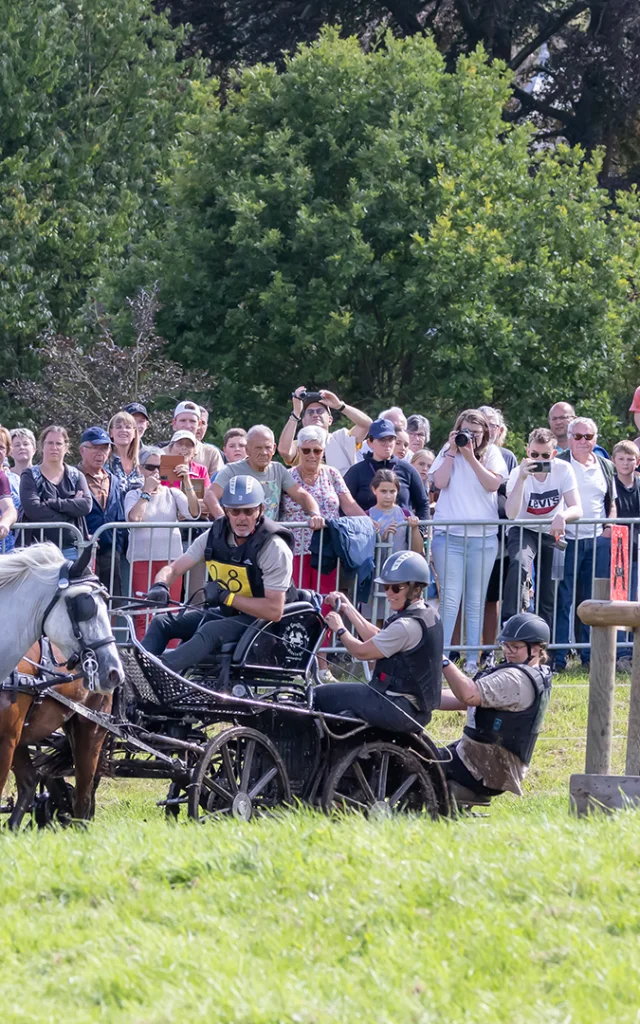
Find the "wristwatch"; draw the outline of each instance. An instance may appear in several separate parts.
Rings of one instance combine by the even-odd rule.
[[[297,422],[300,422],[302,417],[295,414],[295,412],[291,412],[290,414],[290,418],[294,418]]]
[[[342,635],[348,631],[346,627],[342,626],[337,630],[335,634],[336,638],[340,638]]]
[[[451,662],[450,663],[450,659],[443,657],[442,664],[443,669],[449,666]]]
[[[340,413],[344,410],[346,406],[346,402],[342,402],[336,410],[336,412]]]
[[[142,491],[140,497],[143,501],[144,500],[148,502],[151,500],[151,495],[147,492]]]

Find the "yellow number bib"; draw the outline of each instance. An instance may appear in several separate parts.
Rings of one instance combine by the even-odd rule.
[[[218,581],[229,589],[231,593],[237,594],[243,597],[253,597],[248,577],[247,571],[244,566],[218,562],[212,560],[206,562],[207,569],[212,580]]]

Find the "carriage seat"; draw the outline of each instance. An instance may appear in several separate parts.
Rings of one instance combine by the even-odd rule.
[[[239,640],[223,644],[219,653],[218,658],[222,656],[231,657],[231,664],[235,666],[242,664],[253,641],[264,627],[277,626],[268,620],[256,619],[245,631]],[[316,595],[314,591],[298,589],[297,594],[299,600],[285,604],[283,617],[298,613],[307,613],[311,611],[317,614],[317,608],[315,602]],[[217,658],[206,659],[202,664],[213,667],[218,663]]]
[[[270,625],[269,620],[256,619],[254,623],[246,629],[244,634],[236,644],[223,644],[222,653],[227,653],[227,647],[233,653],[232,664],[241,664],[253,640],[262,628]],[[298,595],[307,593],[311,596],[309,600],[302,599],[285,605],[283,617],[300,612],[308,612],[311,603],[313,611],[317,610],[312,606],[311,591],[298,591]]]

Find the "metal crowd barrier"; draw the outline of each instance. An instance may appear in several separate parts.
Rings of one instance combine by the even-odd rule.
[[[455,551],[461,539],[464,559],[474,560],[475,566],[486,579],[493,570],[497,601],[481,601],[480,613],[482,617],[490,604],[493,624],[501,623],[508,560],[506,539],[508,530],[519,531],[518,553],[522,552],[524,535],[532,529],[531,520],[463,522],[432,520],[421,523],[425,554],[431,563],[434,540],[445,553],[438,560],[444,567],[429,600],[445,609],[449,587],[460,591],[458,626],[450,647],[460,652],[493,650],[497,647],[495,635],[480,637],[480,643],[466,643],[467,572],[459,582],[455,576]],[[142,560],[147,566],[142,593],[150,588],[154,575],[152,561],[146,556],[136,560],[136,547],[143,554],[149,542],[153,545],[154,562],[169,563],[211,525],[208,521],[184,522],[169,523],[112,523],[101,526],[89,541],[99,556],[100,576],[113,597],[113,609],[117,613],[118,598],[134,598],[131,564]],[[552,573],[553,611],[551,650],[569,648],[580,651],[589,648],[589,643],[577,641],[575,631],[575,604],[591,594],[597,571],[609,577],[609,558],[606,539],[599,539],[596,532],[604,525],[602,520],[583,519],[568,528],[567,539],[573,526],[580,525],[589,536],[568,548],[565,557],[565,567],[574,570],[570,598],[569,632],[566,639],[557,637],[557,616],[559,604],[560,573]],[[71,537],[78,551],[85,543],[81,531],[71,524],[18,523],[11,529],[17,546],[48,538],[62,548],[64,535]],[[639,600],[638,559],[640,544],[640,521],[627,519],[606,520],[606,526],[621,524],[629,528],[629,600]],[[386,557],[396,548],[409,546],[409,527],[400,530],[393,541],[376,541],[374,575],[378,575]],[[383,591],[374,585],[369,601],[360,609],[371,622],[381,622],[389,611]],[[542,549],[542,534],[538,533],[530,600],[521,603],[528,610],[540,612],[539,568]],[[203,587],[205,571],[202,565],[185,576],[183,596],[198,604],[198,592]],[[359,581],[338,562],[335,589],[347,592],[354,601]],[[325,594],[322,575],[323,538],[321,535],[317,565],[312,574],[313,588]],[[114,626],[119,642],[126,643],[128,639],[124,620],[120,617]],[[626,652],[633,638],[620,632],[618,636],[618,652]],[[579,563],[585,560],[585,550],[590,567],[579,588]],[[293,532],[310,531],[305,522],[283,524]],[[127,534],[127,551],[120,556],[119,535]],[[147,530],[146,543],[136,542],[136,534]],[[295,584],[300,587],[302,582],[302,563]],[[6,551],[8,542],[0,540],[0,554]],[[328,652],[343,649],[338,646],[322,649]],[[119,562],[121,586],[116,588]],[[541,519],[538,526],[551,520]],[[497,556],[493,555],[497,538]]]

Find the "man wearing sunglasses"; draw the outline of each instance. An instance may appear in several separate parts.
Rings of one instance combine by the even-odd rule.
[[[608,578],[610,570],[610,538],[603,528],[607,518],[615,518],[617,514],[617,496],[613,463],[596,452],[598,432],[594,420],[578,417],[569,423],[568,432],[569,449],[558,458],[570,464],[576,476],[583,519],[599,521],[594,524],[581,523],[567,528],[566,535],[568,541],[564,565],[564,577],[559,583],[556,622],[556,643],[568,644],[571,632],[570,628],[578,603],[591,597],[593,575]],[[590,630],[578,619],[576,623],[576,643],[589,643]],[[555,655],[554,671],[563,671],[566,667],[567,649],[558,649]],[[582,648],[579,655],[583,664],[590,664],[590,649]]]
[[[521,613],[510,618],[504,625],[498,640],[502,645],[505,661],[471,679],[446,658],[443,662],[443,675],[450,688],[442,693],[441,710],[467,710],[467,721],[462,738],[441,751],[442,767],[446,778],[477,795],[492,796],[507,792],[522,796],[521,785],[528,768],[551,694],[552,673],[547,664],[546,647],[550,639],[550,628],[543,619],[533,614]]]
[[[159,571],[147,597],[165,605],[169,603],[169,590],[173,582],[204,562],[210,578],[205,587],[205,609],[193,609],[179,616],[161,615],[155,617],[143,639],[143,646],[164,661],[174,672],[181,673],[221,650],[223,644],[238,642],[246,630],[258,619],[278,622],[282,616],[286,602],[296,600],[297,590],[292,586],[293,538],[290,531],[265,517],[265,495],[261,483],[251,476],[239,475],[229,479],[220,500],[224,514],[174,562]],[[176,650],[164,651],[170,639],[183,641]]]
[[[556,458],[555,439],[549,429],[537,428],[530,433],[525,457],[520,465],[511,471],[506,487],[507,496],[505,510],[508,519],[527,520],[528,527],[515,526],[508,530],[507,543],[509,563],[505,584],[502,613],[504,621],[522,611],[524,585],[535,560],[536,572],[536,603],[538,612],[551,629],[553,625],[554,588],[552,577],[553,554],[557,541],[564,542],[567,522],[574,522],[583,515],[575,473],[571,465]]]
[[[423,589],[430,581],[429,565],[422,554],[405,551],[390,556],[384,563],[381,574],[375,581],[383,587],[392,614],[381,629],[364,618],[344,595],[334,592],[326,598],[334,608],[339,600],[347,618],[355,627],[360,639],[349,632],[337,611],[329,612],[325,620],[349,653],[359,660],[375,661],[375,667],[371,683],[329,683],[315,688],[316,707],[327,713],[339,714],[349,712],[374,726],[396,732],[420,731],[430,720],[432,711],[439,707],[441,694],[441,671],[443,647],[443,628],[437,612],[423,601]]]
[[[299,465],[298,442],[294,437],[298,427],[320,426],[327,432],[328,436],[324,455],[327,465],[334,466],[343,476],[359,459],[360,451],[372,418],[360,410],[345,403],[335,394],[325,389],[315,392],[307,392],[306,386],[299,386],[292,395],[292,411],[281,433],[278,443],[278,451],[287,466]],[[350,428],[343,427],[330,432],[335,416],[341,414],[353,424]]]

